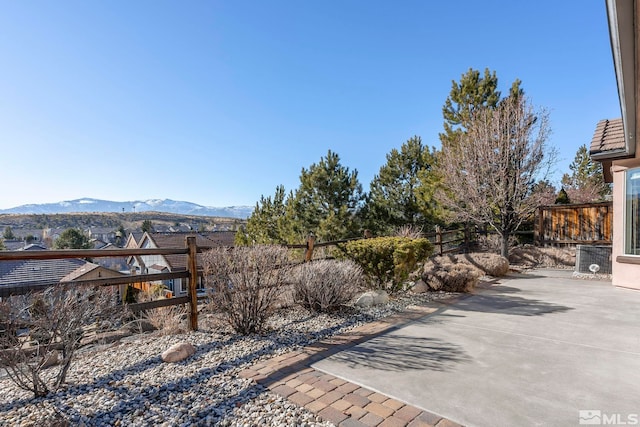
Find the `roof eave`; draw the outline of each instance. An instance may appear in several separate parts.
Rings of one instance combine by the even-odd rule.
[[[611,46],[617,83],[625,135],[625,149],[617,153],[611,152],[593,154],[601,159],[608,158],[634,156],[636,151],[635,135],[636,131],[635,84],[635,43],[634,20],[634,0],[606,0]]]

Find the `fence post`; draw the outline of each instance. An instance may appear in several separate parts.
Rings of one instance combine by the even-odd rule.
[[[197,282],[198,278],[197,267],[197,253],[196,236],[186,236],[186,243],[188,250],[188,270],[190,274],[188,285],[189,305],[190,310],[189,311],[190,329],[193,331],[198,331],[197,298]]]
[[[439,255],[443,255],[442,233],[440,226],[436,225],[435,229],[436,235],[436,246],[439,246]]]
[[[312,257],[315,240],[315,235],[312,233],[310,233],[307,238],[307,246],[305,254],[305,262],[307,262],[311,261]]]

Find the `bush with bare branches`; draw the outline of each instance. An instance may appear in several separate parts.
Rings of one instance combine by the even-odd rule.
[[[214,310],[220,310],[225,314],[229,323],[236,332],[243,334],[248,334],[261,331],[267,319],[274,311],[277,300],[288,277],[290,268],[287,248],[276,246],[257,245],[255,246],[213,249],[204,254],[204,263],[205,279],[212,294],[210,300]]]
[[[56,390],[64,383],[75,352],[79,348],[86,329],[90,324],[100,320],[103,325],[106,318],[112,321],[121,310],[117,306],[117,298],[107,289],[72,288],[60,285],[48,289],[41,293],[10,297],[0,302],[0,366],[5,369],[9,378],[19,387],[33,393],[35,397],[44,396]]]
[[[319,312],[330,312],[340,307],[351,299],[362,285],[364,278],[364,274],[361,268],[351,260],[320,260],[297,266],[292,272],[293,289],[295,302],[311,310]]]

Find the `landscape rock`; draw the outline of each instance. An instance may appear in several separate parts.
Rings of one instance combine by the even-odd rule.
[[[415,294],[419,294],[429,292],[430,290],[429,286],[422,280],[418,280],[409,291]]]
[[[362,307],[366,308],[372,306],[385,304],[389,302],[389,297],[386,291],[382,290],[378,290],[374,291],[368,291],[363,294],[356,300],[355,305],[358,307]]]
[[[54,366],[58,364],[59,362],[59,353],[57,350],[53,350],[52,352],[48,354],[42,366],[44,368],[46,368]]]
[[[161,357],[163,361],[169,363],[173,363],[178,362],[184,360],[194,354],[195,354],[195,347],[191,344],[187,342],[181,342],[173,345],[162,353]]]

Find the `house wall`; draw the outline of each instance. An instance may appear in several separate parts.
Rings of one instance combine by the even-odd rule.
[[[624,254],[624,246],[625,224],[624,220],[625,210],[625,171],[631,168],[640,167],[640,158],[636,158],[619,161],[615,161],[611,169],[613,177],[613,223],[614,237],[612,247],[612,283],[616,286],[631,288],[640,290],[640,265],[617,261],[618,256],[629,256]],[[634,257],[640,260],[640,256]]]

